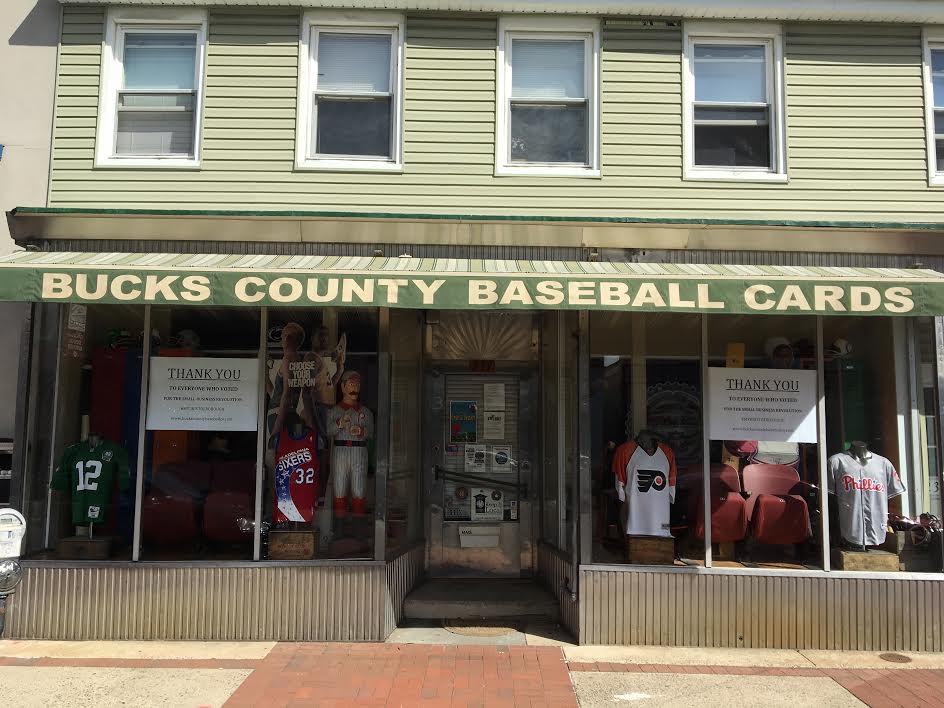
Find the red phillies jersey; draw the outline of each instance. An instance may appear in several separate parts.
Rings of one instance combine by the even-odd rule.
[[[293,437],[288,430],[281,430],[276,456],[276,487],[274,517],[276,523],[285,521],[300,522],[312,522],[317,501],[318,475],[317,441],[315,432],[306,428],[304,434],[298,438]]]

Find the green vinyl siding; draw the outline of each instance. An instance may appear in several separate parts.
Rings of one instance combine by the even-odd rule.
[[[211,10],[209,20],[202,163],[200,170],[93,168],[103,17],[101,9],[67,6],[64,13],[49,206],[77,207],[286,210],[743,219],[906,222],[944,220],[944,192],[927,188],[920,28],[911,26],[791,24],[784,26],[788,184],[683,181],[682,176],[681,27],[602,27],[602,178],[494,177],[497,18],[465,15],[407,15],[404,73],[403,174],[294,171],[299,12],[291,10]]]

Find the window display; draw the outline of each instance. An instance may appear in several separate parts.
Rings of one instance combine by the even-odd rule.
[[[880,572],[941,572],[944,560],[941,527],[932,495],[940,483],[936,419],[936,362],[931,321],[923,318],[908,322],[882,318],[835,317],[824,320],[827,401],[826,434],[831,454],[827,463],[830,498],[830,544],[833,569]],[[895,352],[913,350],[918,363],[912,370]],[[913,414],[901,417],[901,401],[912,399]]]
[[[374,421],[370,403],[376,400],[376,380],[371,380],[367,372],[376,373],[376,311],[273,309],[268,311],[267,353],[265,386],[266,440],[264,458],[267,479],[263,489],[265,520],[262,529],[262,558],[272,560],[303,560],[315,558],[370,557],[373,537],[372,523]]]
[[[636,435],[634,440],[626,442],[616,449],[613,459],[613,469],[619,501],[624,505],[626,521],[626,535],[658,536],[671,537],[669,518],[670,505],[674,503],[677,472],[674,455],[670,447],[658,441],[653,432],[643,429]]]
[[[260,311],[247,309],[151,307],[151,348],[144,456],[144,492],[141,509],[141,556],[143,560],[231,559],[250,560],[253,553],[252,521],[255,516],[259,375]]]
[[[67,448],[54,472],[50,487],[71,499],[71,520],[78,527],[89,527],[89,536],[94,525],[104,523],[113,512],[112,503],[116,489],[123,491],[129,488],[129,466],[126,451],[115,443],[104,439],[97,433],[89,433],[88,438]]]

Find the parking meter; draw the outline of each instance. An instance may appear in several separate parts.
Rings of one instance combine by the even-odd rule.
[[[5,624],[6,600],[8,596],[14,592],[22,577],[22,571],[19,561],[26,529],[26,520],[17,510],[5,508],[0,510],[0,636],[2,636]]]

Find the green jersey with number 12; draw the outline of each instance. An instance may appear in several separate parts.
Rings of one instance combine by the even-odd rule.
[[[72,523],[78,525],[102,524],[111,503],[116,479],[120,489],[126,489],[130,483],[127,453],[119,446],[106,440],[93,448],[86,440],[75,444],[66,449],[54,473],[50,487],[55,490],[71,494],[72,512]]]

